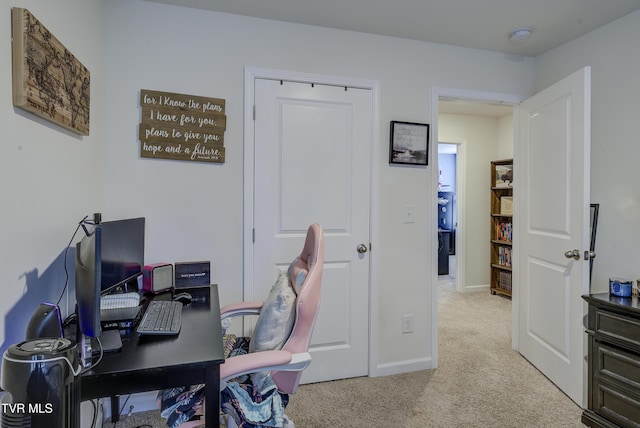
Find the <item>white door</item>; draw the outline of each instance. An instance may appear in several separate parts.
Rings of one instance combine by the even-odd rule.
[[[548,88],[521,104],[519,111],[519,137],[514,172],[517,183],[518,212],[517,223],[519,299],[519,351],[535,366],[580,406],[584,404],[585,391],[584,376],[585,372],[584,331],[583,318],[586,308],[580,296],[589,292],[589,262],[584,260],[584,251],[589,249],[590,102],[590,68],[586,67]],[[576,250],[576,258],[568,258],[564,253]]]
[[[253,279],[253,299],[262,300],[268,293],[280,269],[285,269],[302,248],[306,231],[309,225],[317,222],[323,227],[325,236],[325,258],[320,310],[311,343],[312,365],[303,373],[302,382],[313,382],[364,375],[368,375],[368,352],[369,252],[358,253],[359,244],[370,245],[370,181],[373,101],[371,90],[262,79],[255,79],[254,225],[255,229]]]

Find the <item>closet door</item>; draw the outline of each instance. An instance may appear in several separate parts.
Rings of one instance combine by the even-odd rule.
[[[371,90],[262,79],[256,79],[255,86],[254,231],[252,299],[261,300],[266,297],[279,271],[285,269],[301,249],[308,225],[319,222],[325,232],[325,258],[320,310],[311,343],[312,364],[304,373],[302,382],[313,382],[364,375],[368,374],[368,334],[370,213],[370,181],[373,101]]]

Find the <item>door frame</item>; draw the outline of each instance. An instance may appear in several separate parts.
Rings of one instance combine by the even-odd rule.
[[[498,103],[514,106],[514,123],[513,128],[514,148],[517,136],[519,132],[517,121],[517,112],[519,104],[528,97],[516,94],[470,90],[442,87],[433,87],[431,93],[431,113],[432,133],[434,140],[438,142],[438,125],[439,103],[440,98],[455,99],[479,102]],[[432,306],[431,310],[432,318],[432,343],[434,367],[438,366],[438,304],[437,245],[433,245],[432,250],[432,276],[431,280]],[[519,294],[516,286],[512,293],[512,348],[518,350],[518,339],[517,334],[519,327]],[[432,159],[436,159],[436,165],[432,170],[431,181],[436,184],[438,179],[437,150],[437,144],[433,144],[431,152]],[[437,242],[437,217],[435,217],[430,228],[431,242]],[[437,192],[433,191],[431,201],[431,212],[436,212],[437,206]],[[465,259],[464,248],[457,249],[455,251],[462,251],[462,259]],[[514,164],[515,166],[517,154],[514,149]],[[517,192],[518,182],[514,186],[514,191]],[[458,262],[458,269],[463,270],[462,266]],[[457,216],[464,215],[460,211]],[[514,272],[518,266],[513,266]],[[464,205],[462,211],[467,210]]]
[[[253,300],[251,293],[253,289],[253,258],[254,168],[255,163],[254,117],[255,79],[267,79],[367,89],[372,91],[372,128],[370,181],[371,185],[370,204],[370,238],[373,250],[369,252],[370,262],[369,266],[368,339],[368,372],[371,377],[379,376],[378,363],[378,338],[374,332],[378,331],[379,321],[379,275],[377,267],[380,263],[378,254],[375,250],[379,235],[379,200],[378,196],[380,192],[379,177],[380,151],[380,121],[379,117],[380,105],[380,82],[376,80],[363,79],[306,73],[256,67],[245,67],[244,72],[243,165],[243,282],[243,300]]]

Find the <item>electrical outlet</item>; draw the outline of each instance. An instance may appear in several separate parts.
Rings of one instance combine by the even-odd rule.
[[[406,223],[414,223],[415,221],[415,209],[413,205],[404,205],[403,210],[403,222]]]
[[[412,314],[404,314],[402,317],[402,333],[404,334],[409,333],[413,333],[414,325],[414,315]]]

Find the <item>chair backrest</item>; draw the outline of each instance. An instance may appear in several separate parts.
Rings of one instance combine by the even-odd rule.
[[[299,262],[303,263],[308,268],[308,272],[296,299],[296,316],[292,331],[282,349],[293,353],[308,352],[309,345],[320,305],[320,296],[324,258],[324,237],[322,229],[319,224],[312,224],[308,229],[303,249],[299,257]],[[273,380],[281,392],[292,394],[296,391],[302,371],[280,371],[271,373]]]

